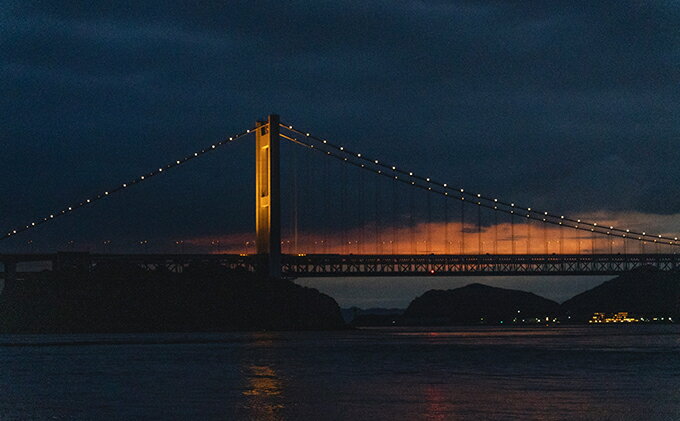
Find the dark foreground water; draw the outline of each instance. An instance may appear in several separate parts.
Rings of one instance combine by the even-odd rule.
[[[318,419],[497,419],[680,420],[680,326],[660,326],[485,328],[369,330],[344,332],[195,334],[183,335],[72,335],[0,336],[0,419]]]

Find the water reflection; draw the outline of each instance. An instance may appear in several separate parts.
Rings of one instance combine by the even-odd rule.
[[[430,384],[425,387],[425,404],[426,402],[424,418],[430,420],[442,421],[451,418],[446,416],[450,412],[452,404],[446,397],[445,391],[438,385]]]
[[[246,401],[245,406],[249,413],[249,419],[266,420],[277,420],[284,419],[281,412],[284,408],[283,385],[281,378],[271,364],[247,364],[244,368],[244,375],[247,382],[245,390],[242,393]],[[277,352],[272,349],[275,342],[274,338],[269,334],[254,334],[254,341],[251,343],[255,348],[253,356],[265,357],[270,352]],[[260,355],[260,351],[264,352],[264,355]]]

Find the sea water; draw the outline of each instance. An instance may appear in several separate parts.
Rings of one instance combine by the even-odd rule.
[[[680,420],[680,325],[628,325],[624,326],[470,327],[461,328],[375,329],[337,332],[272,332],[201,334],[46,335],[0,335],[0,420],[23,419],[251,419],[262,420],[295,419],[375,419],[404,420],[485,419]]]

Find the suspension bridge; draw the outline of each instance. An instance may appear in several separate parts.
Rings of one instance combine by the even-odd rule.
[[[378,276],[415,276],[614,275],[642,267],[651,267],[663,271],[680,271],[679,239],[673,234],[642,231],[579,218],[525,206],[451,185],[366,155],[280,121],[278,115],[270,115],[266,121],[257,122],[256,126],[83,200],[3,233],[0,241],[14,238],[131,188],[244,138],[255,136],[255,219],[254,252],[250,253],[247,240],[244,252],[217,250],[210,252],[115,253],[65,252],[0,254],[4,279],[16,279],[18,264],[48,262],[53,269],[66,268],[87,271],[101,264],[123,262],[151,270],[161,267],[177,273],[194,264],[216,264],[230,269],[254,272],[263,278]],[[329,198],[328,188],[312,191],[312,205],[300,209],[299,194],[306,184],[298,180],[298,171],[292,170],[292,188],[282,199],[281,146],[285,141],[322,159],[321,173],[330,179],[329,163],[337,166],[341,174],[333,179],[340,197]],[[321,203],[321,209],[313,213],[321,223],[305,231],[299,229],[300,214]],[[282,212],[289,214],[290,228],[284,232],[282,226]],[[354,183],[348,181],[348,169],[353,171]],[[334,211],[340,221],[331,221]]]

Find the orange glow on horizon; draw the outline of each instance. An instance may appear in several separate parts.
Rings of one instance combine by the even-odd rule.
[[[285,232],[282,239],[282,252],[286,254],[509,254],[576,254],[599,253],[638,253],[664,251],[670,246],[651,242],[643,243],[632,239],[626,240],[619,237],[605,236],[571,228],[524,220],[513,224],[507,222],[482,227],[480,232],[476,224],[466,224],[463,231],[460,222],[449,222],[419,223],[412,227],[401,227],[376,229],[374,224],[370,223],[364,226],[325,234],[321,232],[299,231],[297,245],[293,236]],[[255,252],[254,234],[241,233],[217,237],[195,238],[186,242],[196,246],[211,247],[214,253],[250,254]],[[598,218],[602,225],[622,225],[617,221]]]

